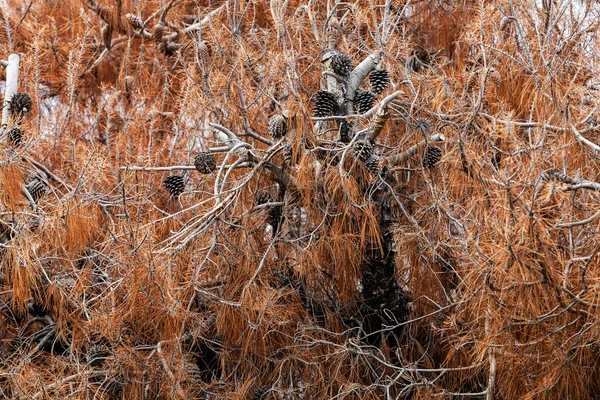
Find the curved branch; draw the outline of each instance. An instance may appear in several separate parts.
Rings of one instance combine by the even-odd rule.
[[[575,127],[571,122],[570,126],[573,133],[575,137],[578,142],[587,146],[597,152],[600,152],[600,146],[597,145],[587,139],[581,135],[581,134]]]
[[[381,60],[382,55],[379,51],[366,57],[350,74],[348,78],[347,97],[349,98],[353,98],[355,92],[359,87],[361,83],[370,72],[374,70]]]
[[[445,137],[441,132],[423,140],[410,148],[404,152],[394,156],[388,157],[389,164],[393,166],[398,164],[407,160],[415,154],[421,149],[425,147],[428,143],[433,142],[441,142],[445,141]]]
[[[215,16],[222,10],[227,6],[228,2],[224,2],[223,4],[208,14],[200,21],[194,24],[187,27],[183,30],[186,33],[192,32],[203,28],[204,26],[208,25],[211,20]]]
[[[595,220],[596,218],[600,217],[600,210],[595,213],[595,214],[588,218],[584,220],[578,221],[568,222],[562,223],[558,223],[553,226],[556,228],[569,228],[577,226],[581,226],[591,222]]]

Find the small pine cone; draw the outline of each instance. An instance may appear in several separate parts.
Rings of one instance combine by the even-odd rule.
[[[257,205],[260,205],[272,202],[273,200],[272,196],[271,195],[268,191],[263,189],[263,190],[258,191],[255,197]]]
[[[339,130],[340,140],[343,143],[348,143],[351,141],[350,136],[351,126],[349,122],[344,120],[344,121],[340,122],[339,126]]]
[[[426,118],[420,118],[415,121],[415,123],[414,128],[418,131],[426,135],[430,134],[432,131],[432,125],[430,120]]]
[[[490,68],[489,73],[489,79],[493,82],[497,89],[498,87],[499,89],[501,82],[501,76],[499,72],[496,68]]]
[[[32,101],[30,97],[27,93],[19,92],[14,94],[10,101],[10,111],[15,117],[19,117],[26,114],[31,111],[32,107]]]
[[[180,175],[170,175],[164,180],[163,184],[165,188],[171,195],[176,197],[183,193],[185,189],[185,184],[184,177]]]
[[[59,279],[56,281],[56,285],[65,289],[66,290],[71,290],[75,287],[76,283],[75,279],[68,277],[63,278]]]
[[[210,57],[212,53],[212,49],[209,42],[207,40],[203,40],[203,41],[197,44],[197,50],[201,60],[206,60]]]
[[[365,90],[359,90],[354,99],[354,106],[361,114],[366,112],[372,108],[374,104],[375,96],[372,92]]]
[[[216,170],[217,165],[215,156],[209,152],[201,152],[194,158],[194,166],[200,173],[204,174],[208,174]]]
[[[477,79],[477,74],[474,72],[470,72],[466,78],[465,81],[465,88],[468,92],[469,91],[475,86]]]
[[[26,185],[27,190],[35,201],[36,201],[40,198],[45,194],[47,190],[48,184],[47,180],[40,174],[36,174],[32,176],[32,177]]]
[[[275,114],[270,118],[268,123],[269,133],[273,139],[279,139],[283,137],[287,134],[287,120],[283,115],[279,114]]]
[[[126,17],[129,23],[134,29],[141,30],[143,27],[143,20],[139,16],[132,14],[126,14]]]
[[[364,162],[373,156],[373,152],[374,152],[372,144],[368,141],[356,141],[353,146],[353,154],[355,159]]]
[[[313,97],[312,101],[313,105],[313,113],[314,117],[326,117],[331,115],[335,113],[338,107],[336,96],[332,93],[324,90],[319,90]]]
[[[370,73],[369,78],[371,90],[376,95],[383,93],[388,87],[390,82],[390,73],[386,70],[382,69],[380,70],[375,70]]]
[[[340,53],[338,53],[332,56],[330,65],[333,72],[341,76],[347,76],[353,69],[352,59],[348,55]]]
[[[105,360],[111,356],[111,353],[109,348],[105,346],[101,345],[93,345],[86,351],[86,362],[91,366],[101,366],[105,361]]]
[[[24,132],[19,128],[18,127],[14,127],[10,130],[8,138],[10,144],[14,147],[18,147],[22,144]]]
[[[156,24],[153,30],[153,37],[154,41],[160,43],[162,42],[162,38],[164,34],[164,25],[160,22]]]
[[[203,378],[203,374],[201,370],[197,364],[187,363],[183,365],[181,372],[183,377],[185,381],[189,383],[200,382]]]
[[[432,168],[440,161],[442,154],[442,153],[441,149],[435,146],[430,146],[426,149],[423,160],[423,164],[425,168]]]
[[[373,174],[378,174],[379,172],[379,165],[378,167],[379,162],[378,158],[375,156],[371,156],[369,159],[364,162],[365,169],[372,173]]]

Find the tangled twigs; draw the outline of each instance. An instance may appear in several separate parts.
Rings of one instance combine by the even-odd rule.
[[[35,318],[30,321],[26,326],[36,322],[42,322],[46,324],[42,330],[42,332],[47,331],[35,348],[30,351],[27,355],[20,360],[20,364],[23,365],[27,363],[34,356],[53,338],[56,332],[56,325],[53,319],[49,316],[46,316],[42,318]]]
[[[104,370],[88,370],[75,374],[71,375],[59,380],[52,384],[44,387],[44,389],[33,396],[33,400],[39,399],[46,394],[51,391],[59,388],[63,385],[81,378],[85,378],[100,377],[108,375],[108,372]]]

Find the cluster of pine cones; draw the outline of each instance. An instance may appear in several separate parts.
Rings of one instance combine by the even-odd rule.
[[[22,92],[18,92],[13,95],[8,104],[11,117],[13,122],[13,126],[8,133],[8,143],[14,148],[20,147],[23,144],[25,132],[22,128],[25,116],[32,110],[33,106],[31,98],[27,93]],[[46,192],[49,185],[47,174],[40,171],[32,174],[25,185],[26,190],[30,194],[32,199],[36,201],[42,197]]]
[[[10,144],[14,147],[18,147],[22,144],[24,133],[20,127],[23,122],[24,116],[30,112],[32,108],[32,101],[30,97],[27,93],[19,92],[14,94],[9,103],[9,108],[12,119],[15,125],[9,132],[8,139]]]
[[[370,90],[367,90],[359,88],[356,92],[353,101],[355,110],[362,114],[368,111],[373,107],[376,96],[382,93],[388,88],[390,81],[390,75],[388,71],[383,69],[378,69],[371,72],[369,76]],[[312,100],[314,117],[326,117],[334,115],[343,115],[344,111],[341,106],[345,99],[338,99],[335,94],[325,90],[319,90],[314,96]],[[353,71],[353,64],[351,59],[347,54],[337,53],[331,57],[330,66],[332,72],[346,80]]]
[[[216,170],[217,165],[215,156],[210,152],[201,152],[194,158],[194,165],[197,171],[203,174],[210,174]],[[169,176],[163,181],[163,185],[169,194],[174,197],[180,196],[185,190],[185,177],[182,175],[174,174]]]

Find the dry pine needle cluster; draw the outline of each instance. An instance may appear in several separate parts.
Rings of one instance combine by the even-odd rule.
[[[67,0],[2,2],[0,25],[0,89],[3,101],[0,159],[0,397],[19,399],[456,399],[593,399],[600,393],[600,180],[599,3],[567,0],[432,1]]]

